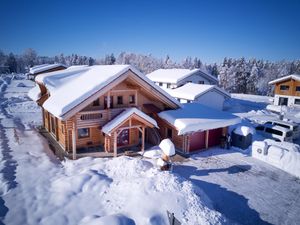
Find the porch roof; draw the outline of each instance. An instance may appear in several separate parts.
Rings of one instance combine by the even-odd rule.
[[[112,120],[102,127],[102,132],[106,134],[110,135],[113,130],[119,126],[124,122],[130,117],[134,114],[143,119],[154,126],[154,127],[158,127],[157,122],[152,118],[136,108],[129,108],[125,110],[122,113],[117,116]]]

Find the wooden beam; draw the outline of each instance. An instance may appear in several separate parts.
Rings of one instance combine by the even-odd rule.
[[[107,98],[107,107],[109,110],[110,106],[110,91],[108,91]]]
[[[206,133],[206,138],[205,136],[206,140],[205,139],[206,150],[208,148],[209,134],[209,130],[207,130]]]
[[[73,123],[72,138],[72,146],[73,156],[73,160],[77,159],[76,158],[76,153],[77,155],[76,150],[76,132],[75,128],[76,130],[75,125],[75,123]]]
[[[144,152],[145,148],[145,128],[143,125],[142,130],[142,146],[141,151]]]
[[[138,106],[138,94],[136,93],[138,93],[136,89],[135,92],[135,105]]]
[[[114,157],[117,157],[117,133],[115,130],[114,135],[114,139],[113,137],[114,141],[113,140],[114,143]]]

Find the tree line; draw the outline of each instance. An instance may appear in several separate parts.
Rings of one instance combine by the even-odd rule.
[[[249,59],[241,58],[235,59],[225,57],[222,63],[204,64],[198,57],[187,57],[183,60],[179,62],[173,61],[168,55],[164,58],[159,58],[149,55],[121,52],[116,58],[114,54],[108,54],[102,58],[96,59],[89,56],[83,56],[75,54],[67,55],[61,54],[53,57],[43,56],[39,56],[35,50],[31,49],[26,49],[22,55],[16,55],[12,53],[6,54],[0,50],[0,68],[5,68],[8,72],[15,73],[25,73],[34,65],[58,63],[65,64],[66,66],[77,65],[102,65],[125,64],[133,65],[141,71],[146,74],[158,69],[178,68],[193,69],[198,68],[219,78],[220,86],[232,93],[241,93],[267,95],[272,93],[268,82],[279,77],[296,73],[300,74],[300,60],[275,62],[259,59]]]

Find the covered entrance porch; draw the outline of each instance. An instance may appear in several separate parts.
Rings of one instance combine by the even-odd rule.
[[[126,110],[102,127],[102,131],[105,135],[104,142],[104,147],[105,151],[109,153],[113,153],[114,158],[118,155],[118,151],[124,151],[127,149],[129,150],[134,147],[138,146],[142,152],[145,150],[145,129],[149,127],[150,128],[158,127],[156,121],[141,111],[136,108],[131,108]]]

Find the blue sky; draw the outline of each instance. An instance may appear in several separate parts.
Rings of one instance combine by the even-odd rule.
[[[119,1],[81,0],[66,1],[46,0],[0,0],[1,11],[0,16],[0,49],[7,53],[11,52],[19,54],[29,47],[35,49],[39,55],[55,56],[61,53],[68,54],[74,53],[91,56],[98,58],[110,53],[117,55],[123,51],[154,55],[158,57],[165,57],[168,53],[172,59],[181,60],[187,56],[198,57],[205,62],[221,62],[224,57],[253,57],[276,61],[284,59],[288,60],[300,59],[300,1],[296,0],[275,1],[267,0],[218,0],[197,1],[193,0],[170,1],[162,0]]]

